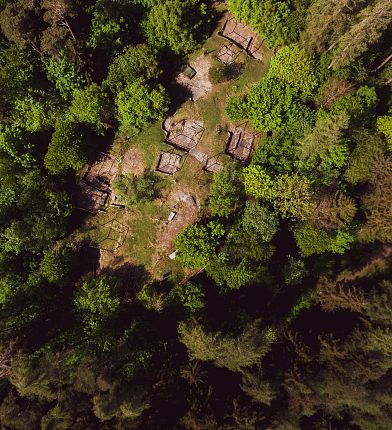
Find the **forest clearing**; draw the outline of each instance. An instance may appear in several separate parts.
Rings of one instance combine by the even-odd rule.
[[[1,0],[0,11],[0,430],[392,430],[392,1],[381,0]]]

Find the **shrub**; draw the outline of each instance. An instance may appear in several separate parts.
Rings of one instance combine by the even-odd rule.
[[[244,179],[244,183],[245,191],[249,194],[257,198],[265,199],[269,200],[272,196],[273,182],[271,178],[265,170],[260,166],[255,165],[251,165],[243,169]]]
[[[87,157],[86,152],[83,147],[83,136],[79,125],[67,120],[60,120],[57,124],[48,147],[44,162],[49,173],[53,175],[63,173],[70,169],[77,170],[81,168],[87,161]]]
[[[205,295],[200,285],[196,285],[190,282],[185,283],[177,285],[170,293],[169,297],[172,302],[182,307],[187,313],[192,314],[203,308],[205,304]]]
[[[114,192],[119,201],[129,207],[138,203],[150,201],[158,196],[161,182],[159,177],[149,170],[145,170],[143,175],[139,177],[131,175],[120,175],[113,181],[112,186]]]
[[[246,102],[244,98],[240,96],[232,96],[228,101],[225,106],[225,113],[228,118],[233,121],[241,121],[247,118],[247,106]]]

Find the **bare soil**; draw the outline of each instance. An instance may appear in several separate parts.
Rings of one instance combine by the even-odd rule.
[[[192,99],[195,101],[207,94],[212,88],[212,84],[209,78],[209,70],[211,66],[211,62],[209,57],[203,54],[202,54],[194,60],[190,62],[190,66],[196,70],[196,75],[190,80],[185,74],[181,73],[177,76],[176,81],[178,84],[186,88],[192,95]]]
[[[121,165],[121,173],[126,174],[130,173],[136,176],[141,176],[145,170],[145,166],[144,157],[142,152],[137,146],[133,146],[126,152],[123,158]]]

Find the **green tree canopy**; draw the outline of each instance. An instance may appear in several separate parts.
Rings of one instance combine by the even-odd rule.
[[[70,169],[77,170],[81,168],[87,161],[86,153],[84,149],[83,135],[78,124],[62,119],[57,122],[56,127],[48,147],[44,162],[49,173],[53,175],[63,173]]]
[[[116,99],[118,118],[120,122],[120,127],[122,131],[132,136],[135,135],[152,122],[162,118],[168,109],[169,102],[164,88],[160,84],[153,88],[146,82],[144,78],[140,78],[128,84],[125,89],[119,92]]]
[[[143,25],[146,36],[149,44],[158,48],[169,48],[176,53],[181,54],[186,54],[195,49],[197,45],[197,29],[201,26],[206,15],[205,5],[198,0],[166,0],[161,2],[157,2],[151,9]]]
[[[206,226],[200,225],[191,225],[178,234],[176,239],[177,257],[176,257],[185,267],[202,269],[215,257],[218,245],[225,232],[222,224],[215,222],[209,222]]]
[[[128,46],[123,52],[123,53],[117,56],[110,65],[108,75],[106,80],[112,92],[116,93],[122,90],[130,83],[143,76],[146,80],[150,80],[158,78],[162,72],[159,68],[159,65],[154,50],[149,46],[144,44],[140,44],[135,46]]]
[[[211,184],[209,196],[209,206],[213,215],[216,216],[227,217],[237,209],[244,196],[243,184],[240,172],[236,166],[230,163],[225,166],[224,170],[214,175],[212,184]]]
[[[318,82],[315,72],[315,67],[311,58],[306,53],[304,49],[301,49],[298,45],[294,44],[286,46],[279,51],[276,56],[272,58],[268,74],[269,77],[276,78],[281,80],[291,87],[297,89],[301,95],[304,100],[311,98],[317,86]]]

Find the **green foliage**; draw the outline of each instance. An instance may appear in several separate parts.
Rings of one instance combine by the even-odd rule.
[[[83,135],[78,125],[67,120],[62,119],[57,122],[56,127],[49,144],[47,152],[45,156],[45,166],[50,174],[54,175],[63,173],[70,169],[77,170],[81,168],[87,161],[86,151],[84,149]]]
[[[328,251],[330,243],[330,238],[327,232],[321,229],[312,226],[308,224],[304,224],[295,230],[294,234],[296,242],[298,246],[303,257],[308,257],[314,254],[322,254],[327,251]]]
[[[297,318],[303,312],[309,309],[313,306],[314,306],[315,298],[315,294],[313,290],[308,291],[302,295],[300,297],[290,311],[286,319],[287,322],[290,323]]]
[[[54,106],[47,105],[43,100],[39,100],[30,95],[25,97],[22,99],[17,99],[14,105],[13,124],[15,127],[22,128],[30,132],[36,132],[44,129],[48,129],[54,123],[55,111]]]
[[[198,311],[204,307],[205,303],[205,295],[202,288],[199,284],[194,284],[190,282],[185,282],[187,283],[179,284],[170,292],[169,299],[174,303],[182,307],[187,313],[192,314]]]
[[[106,120],[108,120],[110,116],[110,104],[107,96],[101,87],[96,84],[92,84],[83,89],[75,90],[73,99],[69,109],[69,113],[73,121],[90,125],[96,132],[101,133],[107,128]]]
[[[49,57],[44,63],[48,79],[50,81],[54,84],[62,98],[67,101],[71,100],[75,91],[81,88],[83,84],[83,80],[77,67],[67,56],[63,50],[59,54]]]
[[[296,242],[300,250],[302,256],[307,257],[314,254],[322,254],[325,252],[329,251],[333,253],[342,254],[350,248],[350,244],[354,241],[354,237],[347,231],[339,228],[334,236],[330,236],[328,233],[321,229],[310,225],[311,224],[304,224],[296,229],[294,233]]]
[[[259,165],[266,169],[268,172],[280,174],[283,173],[291,173],[296,167],[298,163],[298,157],[297,153],[298,149],[298,134],[287,129],[276,131],[271,137],[266,137],[256,149],[252,158],[251,164]]]
[[[261,166],[255,165],[251,165],[243,169],[245,191],[249,194],[257,198],[265,199],[269,200],[272,196],[273,181],[272,179]]]
[[[283,275],[284,281],[286,285],[299,285],[304,277],[308,275],[308,271],[306,270],[306,266],[304,261],[300,259],[296,259],[295,257],[288,255],[287,262],[284,267],[283,271]]]
[[[313,200],[313,194],[311,188],[311,184],[309,180],[296,173],[291,175],[287,174],[281,175],[277,177],[273,185],[272,196],[273,196],[272,203],[276,211],[282,218],[305,219],[309,213],[313,211],[315,207]]]
[[[227,117],[231,120],[236,122],[239,121],[243,120],[248,117],[247,116],[247,106],[246,102],[243,97],[239,96],[232,96],[228,101],[225,106],[225,110],[224,110]]]
[[[267,76],[252,87],[247,97],[247,116],[251,124],[256,130],[263,131],[279,130],[289,123],[294,123],[300,120],[305,114],[305,107],[298,98],[296,90],[282,81],[272,77]]]
[[[311,98],[316,88],[318,83],[313,62],[311,58],[306,53],[304,49],[295,44],[286,46],[278,52],[276,56],[272,58],[271,64],[268,73],[269,77],[281,80],[291,87],[297,89],[304,100]]]
[[[123,53],[117,56],[110,65],[108,75],[106,81],[112,92],[116,93],[126,88],[129,83],[143,76],[146,80],[150,80],[158,78],[162,72],[159,68],[159,66],[154,50],[149,46],[144,44],[140,44],[135,46],[128,46],[123,52]]]
[[[384,134],[388,144],[389,150],[392,151],[392,115],[388,115],[390,116],[381,116],[377,118],[377,128],[379,132]]]
[[[236,290],[248,284],[255,279],[256,275],[255,271],[248,258],[243,258],[238,262],[231,261],[229,257],[226,253],[220,253],[216,258],[212,259],[206,267],[206,271],[209,276],[213,278],[214,282],[219,286],[227,285],[228,288],[232,290]]]
[[[126,86],[124,90],[120,91],[117,95],[116,101],[118,116],[120,123],[120,129],[129,135],[134,136],[151,123],[162,118],[168,109],[169,102],[164,87],[159,85],[154,88],[147,84],[144,78],[139,78]]]
[[[265,0],[267,1],[253,0],[244,1],[240,0],[230,0],[228,5],[229,9],[238,19],[249,22],[255,30],[259,32],[263,36],[270,47],[282,45],[295,41],[296,34],[292,34],[289,27],[290,13],[290,9],[287,3],[283,1],[279,1]]]
[[[157,290],[156,285],[152,284],[145,284],[140,290],[137,294],[137,300],[148,310],[153,310],[159,312],[163,310],[166,300],[164,293]]]
[[[270,242],[277,231],[279,226],[278,220],[276,219],[275,215],[268,210],[265,206],[262,206],[255,202],[247,202],[245,207],[241,221],[242,226],[244,230],[250,233],[256,234],[259,239],[264,242]]]
[[[223,236],[225,232],[222,224],[218,222],[209,222],[206,226],[200,225],[191,225],[178,234],[176,240],[177,255],[176,258],[186,267],[200,269],[205,267],[209,262],[215,258],[217,248],[220,240]]]
[[[314,128],[305,134],[304,138],[300,142],[299,154],[301,161],[299,166],[302,171],[307,173],[315,179],[329,186],[339,175],[342,169],[346,165],[349,154],[349,149],[347,145],[346,133],[349,126],[349,119],[346,113],[342,112],[338,116],[319,118],[316,123]]]
[[[354,133],[353,138],[356,145],[349,158],[348,167],[345,173],[345,179],[350,183],[355,185],[361,182],[366,182],[368,179],[372,169],[377,169],[379,162],[383,157],[385,145],[380,136],[367,130],[359,130]]]
[[[115,194],[119,201],[129,207],[141,202],[151,201],[158,196],[161,183],[160,178],[152,172],[148,170],[145,170],[142,176],[125,175],[121,174],[113,181],[112,187]]]
[[[349,94],[339,98],[332,106],[329,111],[329,115],[334,116],[339,115],[344,112],[353,118],[357,118],[362,116],[367,113],[374,108],[378,98],[375,88],[366,86],[361,86],[355,93]],[[324,111],[320,110],[318,115],[325,115]]]
[[[238,372],[256,363],[269,352],[270,348],[277,338],[276,331],[272,328],[268,328],[261,332],[258,320],[253,323],[248,325],[238,336],[234,337],[226,336],[219,332],[215,333],[207,333],[200,325],[195,322],[187,323],[181,322],[178,328],[180,340],[186,346],[191,357],[204,361],[212,361],[218,367],[223,367],[233,371]]]
[[[104,351],[109,349],[111,345],[110,336],[104,331],[105,325],[108,321],[118,310],[120,305],[120,301],[113,291],[114,280],[103,275],[102,277],[93,279],[84,283],[76,293],[74,301],[77,310],[83,322],[84,331],[88,337],[90,337],[94,343],[97,342],[99,347]]]
[[[149,44],[158,48],[169,48],[174,52],[178,54],[187,54],[196,48],[197,44],[197,31],[203,23],[206,14],[205,5],[198,0],[165,0],[165,1],[154,4],[149,13],[143,25],[144,30]]]
[[[52,251],[48,251],[44,252],[44,256],[40,263],[40,269],[39,267],[40,274],[50,282],[53,283],[57,283],[61,285],[67,282],[71,271],[72,257],[70,250],[66,248],[63,248],[58,250]]]
[[[19,164],[24,167],[29,167],[35,162],[35,158],[33,154],[33,146],[30,141],[27,137],[23,130],[17,127],[7,126],[2,126],[0,123],[0,147],[1,151],[8,155],[11,159]]]
[[[237,209],[241,203],[244,197],[244,193],[241,174],[236,166],[230,163],[226,165],[222,171],[214,175],[209,194],[209,206],[213,215],[216,216],[227,217]]]

